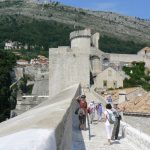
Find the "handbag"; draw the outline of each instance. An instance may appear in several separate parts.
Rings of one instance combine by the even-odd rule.
[[[75,111],[76,116],[77,115],[79,110],[79,109],[78,107]]]
[[[118,118],[120,120],[122,120],[122,118],[120,114]]]

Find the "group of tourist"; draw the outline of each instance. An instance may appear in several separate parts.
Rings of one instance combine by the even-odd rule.
[[[102,107],[101,103],[98,103],[97,106],[93,100],[92,102],[90,102],[88,106],[87,111],[90,117],[90,123],[92,124],[95,117],[95,113],[97,112],[97,116],[98,116],[97,120],[100,121],[101,121],[102,117]]]
[[[103,110],[102,105],[101,103],[95,104],[94,100],[93,102],[92,100],[88,105],[86,101],[86,96],[84,95],[82,95],[76,98],[76,99],[79,105],[80,106],[76,109],[75,114],[78,114],[79,120],[79,129],[82,130],[86,130],[86,116],[89,115],[90,121],[91,125],[92,124],[94,120],[96,115],[95,115],[97,112],[97,118],[96,120],[100,122],[102,119]],[[120,123],[121,118],[120,111],[118,107],[118,104],[113,104],[113,106],[112,108],[112,104],[108,103],[106,105],[106,110],[104,112],[105,124],[106,132],[109,146],[110,144],[111,146],[111,140],[117,140],[118,138]],[[113,131],[112,129],[113,127]]]

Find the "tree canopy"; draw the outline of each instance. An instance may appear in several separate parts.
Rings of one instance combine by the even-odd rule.
[[[11,79],[10,72],[14,66],[16,62],[16,58],[15,57],[12,53],[8,52],[3,52],[5,51],[0,50],[0,121],[2,121],[9,117],[11,107],[10,98],[9,100],[11,93],[9,86],[11,85]]]

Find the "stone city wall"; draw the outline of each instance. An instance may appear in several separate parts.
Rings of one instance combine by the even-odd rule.
[[[150,136],[146,135],[145,133],[141,132],[135,128],[134,128],[128,124],[124,122],[121,122],[121,126],[120,128],[122,129],[120,129],[122,132],[122,136],[128,138],[129,142],[130,141],[135,145],[137,145],[135,146],[139,148],[137,149],[145,150],[149,150],[150,146]]]
[[[47,146],[43,144],[41,148],[41,142],[47,144],[46,140],[52,139],[52,138],[56,140],[56,144],[55,146],[55,142],[48,141],[53,145],[53,147],[57,147],[57,150],[70,150],[72,145],[72,117],[74,113],[76,107],[76,103],[75,98],[80,95],[81,90],[78,84],[69,87],[61,92],[52,99],[50,99],[42,103],[36,107],[24,113],[23,114],[11,119],[0,124],[0,150],[2,145],[3,145],[3,149],[7,149],[8,146],[9,148],[9,144],[4,145],[1,143],[5,141],[2,139],[6,139],[10,137],[12,143],[19,139],[12,138],[16,135],[20,133],[20,138],[25,135],[22,135],[21,133],[29,130],[34,129],[38,134],[39,130],[45,129],[50,133],[49,137],[45,138],[43,134],[43,139],[40,137],[42,141],[36,141],[39,143],[32,143],[35,139],[32,139],[32,135],[29,139],[32,141],[29,141],[30,143],[25,143],[28,139],[22,141],[22,148],[25,149],[26,145],[30,144],[38,149],[41,150],[42,147],[46,147]],[[15,146],[16,147],[12,147],[11,146],[12,150],[17,149],[19,149],[20,145],[18,144],[13,146]],[[55,134],[51,133],[53,129]],[[54,136],[56,137],[51,137]]]
[[[104,52],[94,47],[91,47],[90,50],[90,56],[97,56],[101,58],[102,56],[102,55],[106,54]]]
[[[113,62],[117,62],[115,63],[120,62],[127,62],[140,61],[144,61],[143,57],[138,55],[130,54],[110,54],[110,61]]]

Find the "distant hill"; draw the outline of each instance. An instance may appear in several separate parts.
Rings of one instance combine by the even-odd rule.
[[[124,16],[115,13],[109,12],[96,11],[84,10],[84,9],[65,6],[57,2],[52,2],[48,4],[42,4],[32,3],[32,0],[19,0],[7,0],[3,1],[0,1],[0,39],[1,47],[3,47],[5,41],[10,39],[29,44],[33,44],[38,47],[43,45],[46,50],[50,47],[56,47],[59,45],[69,45],[69,33],[74,30],[79,29],[87,28],[91,28],[94,33],[96,31],[101,33],[100,44],[100,48],[104,51],[108,52],[125,53],[135,53],[145,46],[150,46],[150,21],[132,17]]]

